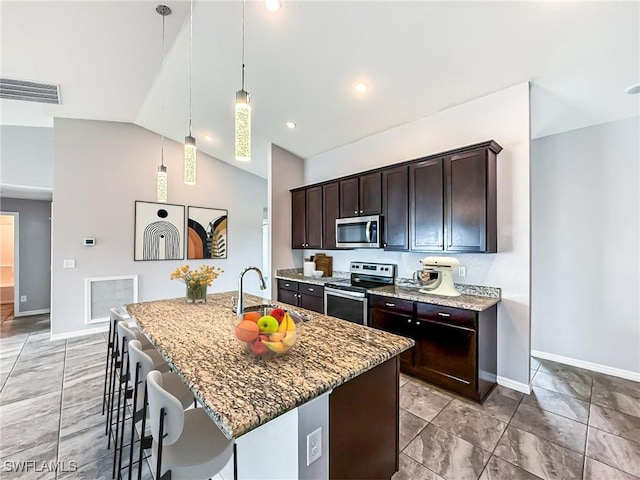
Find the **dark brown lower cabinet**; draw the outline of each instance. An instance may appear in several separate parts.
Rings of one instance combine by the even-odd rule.
[[[405,301],[395,300],[386,297],[370,296],[370,326],[415,339],[416,344],[410,355],[401,356],[400,366],[403,372],[430,382],[458,393],[481,403],[496,384],[497,372],[497,305],[480,312],[414,302],[414,312],[410,315]],[[380,306],[380,305],[404,302],[397,308]]]
[[[278,301],[324,314],[324,287],[300,282],[278,279]]]
[[[397,356],[335,388],[329,397],[329,479],[390,479],[399,468],[399,364]]]

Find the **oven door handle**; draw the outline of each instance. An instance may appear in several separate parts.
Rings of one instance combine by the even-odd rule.
[[[325,293],[328,297],[329,295],[344,298],[351,299],[359,301],[363,301],[366,297],[366,293],[356,292],[347,292],[342,290],[334,289],[325,286]]]

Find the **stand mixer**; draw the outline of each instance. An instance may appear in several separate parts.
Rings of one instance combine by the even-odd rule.
[[[419,292],[453,297],[462,295],[456,290],[452,275],[452,268],[457,268],[460,263],[456,258],[450,257],[426,257],[419,262],[423,264],[423,269],[415,273],[422,286]]]

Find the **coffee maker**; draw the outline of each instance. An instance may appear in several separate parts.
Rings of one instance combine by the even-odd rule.
[[[459,262],[456,258],[450,257],[426,257],[419,262],[424,266],[422,270],[416,272],[417,278],[421,285],[420,292],[424,293],[454,297],[462,295],[457,290],[454,283],[452,275],[452,268],[458,268]]]

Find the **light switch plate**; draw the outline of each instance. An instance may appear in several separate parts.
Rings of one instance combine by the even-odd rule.
[[[75,268],[75,260],[73,259],[64,259],[63,262],[63,268],[66,269],[70,269]]]

